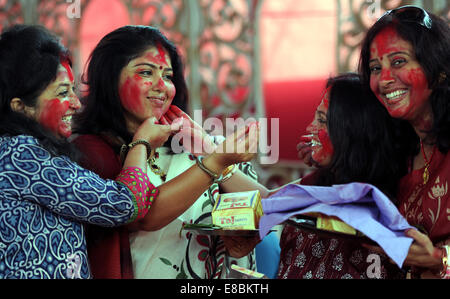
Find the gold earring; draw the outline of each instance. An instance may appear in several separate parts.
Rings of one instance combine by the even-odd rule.
[[[447,78],[447,76],[445,72],[441,72],[439,76],[439,84],[442,84]]]

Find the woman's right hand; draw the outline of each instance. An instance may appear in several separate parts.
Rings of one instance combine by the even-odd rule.
[[[306,165],[311,167],[314,166],[314,162],[312,158],[312,151],[311,147],[312,135],[303,135],[300,140],[300,141],[297,146],[298,156]]]
[[[232,257],[237,258],[241,258],[247,255],[255,249],[256,245],[261,242],[259,236],[251,237],[239,237],[225,236],[221,236],[222,241],[223,241],[228,253]]]
[[[257,152],[259,137],[259,123],[255,122],[252,122],[235,131],[232,135],[228,136],[225,141],[218,145],[215,151],[211,154],[204,158],[204,162],[211,165],[211,170],[221,173],[225,168],[231,165],[243,162],[247,162],[252,160],[256,156]]]
[[[175,121],[170,125],[164,125],[158,124],[157,118],[153,117],[147,119],[140,125],[135,134],[132,141],[141,140],[139,139],[148,141],[153,149],[161,147],[168,139],[171,135],[179,131],[182,125],[182,121]]]

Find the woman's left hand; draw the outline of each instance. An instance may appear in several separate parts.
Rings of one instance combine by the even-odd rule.
[[[407,266],[412,266],[434,270],[438,270],[442,264],[442,250],[438,248],[434,247],[432,242],[428,236],[414,229],[410,229],[405,232],[405,235],[414,239],[414,241],[410,248],[407,256],[403,264]],[[384,250],[381,247],[368,245],[362,245],[366,248],[373,251],[378,253],[385,254]]]
[[[259,236],[251,237],[220,236],[222,240],[223,240],[228,253],[232,257],[237,258],[241,258],[249,254],[256,246],[260,241]]]
[[[415,266],[423,268],[435,269],[439,269],[442,264],[442,249],[434,247],[432,242],[428,236],[414,229],[409,229],[405,234],[410,237],[414,239],[414,241],[409,250],[408,255],[405,261],[405,265]]]
[[[193,120],[183,111],[175,105],[171,105],[169,109],[164,116],[161,117],[160,122],[162,124],[171,124],[177,120],[182,119],[183,123],[181,130],[176,134],[179,134],[183,148],[189,152],[196,156],[210,154],[215,150],[216,146],[210,137],[200,124],[198,124]]]

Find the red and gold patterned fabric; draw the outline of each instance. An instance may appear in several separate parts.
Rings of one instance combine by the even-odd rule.
[[[405,277],[405,272],[400,269],[395,265],[389,262],[387,256],[374,253],[363,247],[360,242],[342,237],[332,237],[329,235],[316,234],[288,224],[284,228],[280,240],[281,251],[278,278],[283,279],[360,279],[375,278],[400,279]],[[313,185],[316,180],[316,173],[315,172],[302,179],[301,184],[306,185]]]
[[[450,174],[450,153],[445,155],[437,150],[431,162],[429,169],[430,176],[427,184],[424,185],[422,176],[424,169],[415,170],[411,172],[400,181],[398,195],[399,205],[398,205],[400,213],[404,216],[411,225],[417,226],[425,231],[434,243],[441,242],[450,237],[450,204],[449,200],[450,194],[449,190]]]
[[[429,180],[425,185],[423,182],[423,174],[424,168],[412,171],[400,181],[398,196],[400,213],[406,218],[409,223],[428,235],[435,246],[450,245],[450,203],[449,199],[450,163],[450,153],[444,154],[437,150],[430,163],[429,170]],[[412,268],[412,277],[418,278],[425,269]]]

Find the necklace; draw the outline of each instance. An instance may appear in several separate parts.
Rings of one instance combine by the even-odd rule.
[[[159,158],[159,153],[154,150],[152,150],[150,157],[148,160],[148,162],[150,165],[150,170],[155,174],[161,177],[162,181],[165,182],[167,175],[156,163],[156,159]]]
[[[421,149],[425,163],[425,166],[423,174],[423,179],[424,185],[427,184],[427,183],[429,179],[429,167],[433,158],[436,148],[436,146],[433,146],[433,150],[430,159],[428,160],[425,153],[423,144],[422,140],[420,141]]]

